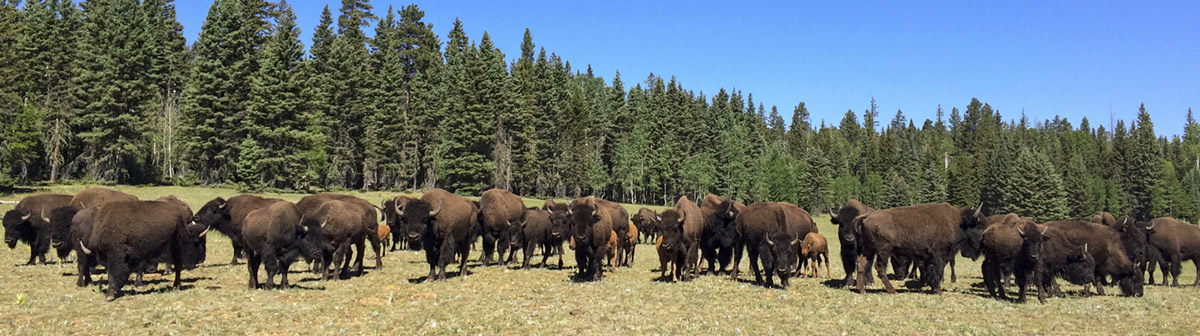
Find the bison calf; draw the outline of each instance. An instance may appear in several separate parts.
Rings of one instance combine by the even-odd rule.
[[[830,277],[828,249],[827,242],[824,236],[818,233],[808,233],[803,240],[801,247],[801,254],[809,261],[808,265],[810,277],[819,277],[819,266],[823,263],[826,269],[826,277]]]

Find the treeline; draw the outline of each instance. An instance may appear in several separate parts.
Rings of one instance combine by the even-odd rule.
[[[790,201],[818,211],[856,197],[877,208],[941,201],[969,207],[982,202],[989,212],[1016,212],[1036,219],[1081,218],[1100,210],[1142,217],[1167,215],[1196,220],[1200,215],[1200,127],[1190,115],[1182,137],[1159,138],[1144,107],[1134,121],[1093,128],[1089,121],[1003,119],[998,111],[977,100],[918,124],[900,112],[883,121],[873,99],[861,115],[850,109],[837,125],[813,125],[803,102],[793,107],[789,126],[774,105],[768,108],[743,91],[722,89],[711,96],[685,88],[677,79],[653,75],[627,85],[618,72],[609,81],[536,45],[527,29],[519,55],[510,59],[495,46],[487,33],[473,41],[457,20],[444,41],[415,4],[377,14],[367,0],[344,0],[336,17],[326,6],[307,49],[288,3],[257,0],[219,0],[213,4],[196,42],[187,46],[171,0],[49,0],[18,3],[0,0],[0,115],[3,128],[2,184],[71,179],[139,184],[152,183],[235,185],[247,190],[418,189],[435,186],[469,195],[495,186],[526,195],[566,197],[589,194],[626,202],[669,203],[680,194],[698,198],[707,192],[748,201]]]

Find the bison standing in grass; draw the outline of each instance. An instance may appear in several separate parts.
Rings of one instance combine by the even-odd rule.
[[[646,242],[655,243],[658,234],[656,230],[658,223],[658,214],[653,210],[646,208],[640,208],[631,218],[631,220],[638,230],[641,236],[638,238],[638,242]]]
[[[499,189],[491,189],[484,192],[479,199],[479,224],[482,230],[483,244],[482,255],[479,262],[486,267],[495,261],[504,266],[510,258],[505,258],[505,252],[509,246],[509,227],[517,223],[520,219],[526,208],[520,197],[510,192]],[[496,259],[493,259],[493,252],[496,252]]]
[[[794,218],[786,203],[773,202],[754,203],[743,209],[736,220],[737,243],[734,250],[734,264],[731,276],[736,281],[739,271],[739,267],[743,250],[748,253],[749,268],[755,275],[756,283],[763,284],[762,273],[766,273],[766,286],[774,287],[773,276],[779,275],[781,287],[786,288],[789,284],[789,278],[796,263],[800,251],[801,231],[798,218]],[[761,272],[758,266],[760,259],[762,263]]]
[[[575,254],[578,267],[577,279],[585,281],[598,281],[603,279],[603,257],[614,256],[615,251],[609,251],[611,238],[615,232],[614,227],[620,225],[625,225],[628,221],[628,215],[620,206],[615,203],[594,197],[585,197],[572,200],[568,207],[568,216],[572,226],[571,230],[576,249]],[[621,237],[618,232],[617,239]]]
[[[353,267],[358,274],[362,274],[363,262],[366,252],[364,239],[371,243],[375,256],[375,269],[383,269],[381,245],[377,233],[377,206],[361,198],[355,196],[329,193],[321,193],[313,195],[306,196],[296,203],[302,214],[307,217],[324,203],[334,200],[340,200],[352,206],[352,210],[356,211],[359,225],[358,232],[352,235],[353,243],[357,251]]]
[[[1052,221],[1043,224],[1055,229],[1062,230],[1067,239],[1074,245],[1090,245],[1089,252],[1095,263],[1094,276],[1098,294],[1104,295],[1104,290],[1099,280],[1106,276],[1111,276],[1118,284],[1124,296],[1142,296],[1143,276],[1128,258],[1123,250],[1118,232],[1107,226],[1085,222],[1069,221]],[[1085,291],[1089,290],[1085,285]]]
[[[681,242],[679,247],[686,255],[685,261],[681,265],[677,265],[680,271],[680,280],[689,281],[694,277],[699,275],[698,265],[700,254],[700,246],[704,225],[704,220],[699,207],[685,196],[681,196],[676,202],[676,206],[663,212],[659,224],[659,230],[665,236],[670,229],[679,231]]]
[[[246,215],[240,236],[244,239],[249,271],[249,289],[256,289],[258,284],[258,273],[260,262],[265,269],[267,277],[264,288],[270,290],[274,288],[274,274],[281,274],[280,286],[284,289],[289,289],[288,274],[289,267],[299,256],[309,262],[321,257],[322,236],[320,225],[315,221],[302,222],[300,211],[293,203],[281,201],[253,211]]]
[[[400,195],[382,202],[381,212],[385,223],[394,234],[391,235],[391,244],[390,251],[394,251],[398,249],[420,249],[420,245],[409,245],[407,240],[401,235],[402,225],[399,216],[400,209],[409,201],[416,198]]]
[[[826,271],[826,277],[831,277],[829,262],[830,264],[827,242],[826,238],[822,235],[818,233],[808,233],[803,240],[801,244],[801,256],[808,261],[810,277],[819,277],[819,265],[824,264]]]
[[[348,276],[351,249],[351,245],[358,244],[361,252],[362,248],[363,235],[368,234],[362,231],[360,209],[355,205],[343,200],[331,200],[323,203],[314,210],[306,213],[302,212],[303,221],[302,226],[307,227],[318,226],[320,230],[322,244],[317,247],[322,251],[321,264],[318,269],[323,278],[331,280]]]
[[[564,242],[571,236],[571,227],[569,221],[568,210],[568,204],[562,203],[556,203],[551,199],[547,199],[542,208],[548,212],[551,227],[549,241],[555,252],[559,256],[558,263],[558,269],[564,268],[563,257],[565,253],[563,246]]]
[[[1171,286],[1178,286],[1178,277],[1181,272],[1182,262],[1191,260],[1196,267],[1197,271],[1197,279],[1193,282],[1193,286],[1200,286],[1200,227],[1167,217],[1162,217],[1151,220],[1145,229],[1149,236],[1149,242],[1151,247],[1158,255],[1162,256],[1161,267],[1163,274],[1162,285],[1166,286],[1168,273],[1172,279]]]
[[[663,229],[656,242],[656,250],[658,254],[660,263],[660,276],[663,280],[668,278],[673,282],[678,282],[681,275],[681,267],[684,263],[686,259],[686,252],[683,248],[682,231],[678,228],[672,229]],[[662,215],[667,216],[678,216],[680,213],[673,210],[668,210]],[[673,222],[682,222],[677,219],[669,219]]]
[[[556,253],[554,242],[552,235],[553,228],[549,211],[536,208],[530,208],[525,210],[519,222],[510,229],[510,240],[511,250],[508,257],[512,259],[518,249],[523,250],[523,256],[522,269],[529,269],[534,252],[537,247],[541,247],[543,259],[540,264],[544,267],[549,257]]]
[[[734,222],[738,214],[745,206],[741,202],[725,199],[715,195],[709,194],[704,197],[700,206],[700,212],[703,219],[703,229],[700,240],[700,246],[703,258],[708,263],[708,274],[713,275],[726,272],[726,268],[730,265],[736,238],[736,230]]]
[[[16,204],[14,209],[7,211],[3,217],[4,237],[5,244],[11,249],[16,248],[18,242],[23,242],[29,245],[30,253],[26,265],[34,265],[36,261],[42,264],[46,264],[45,257],[51,246],[51,227],[50,212],[57,208],[67,206],[72,199],[72,195],[52,194],[40,194],[26,197]],[[70,248],[66,246],[58,246],[60,261],[69,253]]]
[[[857,237],[857,228],[853,223],[854,219],[860,215],[864,215],[874,210],[855,199],[850,199],[836,212],[830,211],[831,223],[838,226],[838,236],[840,244],[840,256],[845,274],[844,285],[849,286],[853,284],[853,277],[860,248]],[[867,281],[872,282],[872,276],[869,272],[867,275]],[[873,263],[873,260],[868,260],[868,263]]]
[[[947,261],[953,257],[957,248],[971,248],[979,245],[980,236],[988,224],[979,209],[961,209],[946,203],[931,203],[876,211],[857,218],[855,225],[859,226],[862,249],[857,261],[858,282],[857,286],[860,293],[865,293],[866,280],[863,273],[868,271],[869,261],[874,256],[876,273],[889,293],[897,293],[886,275],[886,267],[890,258],[895,255],[920,263],[924,268],[921,274],[923,284],[929,285],[934,293],[942,294],[941,283]]]
[[[242,235],[243,222],[249,213],[284,200],[272,198],[265,198],[255,195],[244,194],[231,197],[228,200],[218,197],[208,202],[199,209],[196,214],[196,223],[205,225],[230,238],[233,254],[229,265],[236,265],[239,257],[244,257],[244,245]]]
[[[467,273],[467,261],[469,254],[479,210],[469,199],[436,188],[426,192],[421,198],[408,201],[400,210],[399,216],[403,224],[402,232],[412,242],[418,240],[425,250],[430,270],[425,280],[446,280],[446,266],[455,260],[456,254],[460,255],[459,275],[465,277]]]
[[[205,251],[204,239],[209,227],[191,222],[192,214],[187,205],[177,200],[133,201],[107,203],[94,214],[95,221],[91,236],[85,244],[81,242],[81,250],[88,255],[95,255],[107,270],[109,285],[105,299],[110,301],[118,297],[132,270],[144,269],[165,254],[169,256],[175,275],[173,287],[177,290],[181,288],[181,273],[184,268],[202,261]],[[140,273],[134,285],[139,288],[144,286]]]

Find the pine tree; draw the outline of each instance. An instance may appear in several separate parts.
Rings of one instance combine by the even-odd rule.
[[[489,39],[482,43],[489,51],[483,52],[468,40],[463,29],[462,22],[456,20],[454,27],[451,31],[445,54],[447,62],[445,75],[447,96],[445,110],[446,119],[441,121],[441,131],[443,135],[440,146],[443,153],[440,164],[439,179],[444,181],[443,187],[453,192],[465,194],[476,194],[489,184],[493,164],[487,155],[491,153],[491,139],[494,115],[480,96],[480,92],[496,90],[490,87],[486,89],[481,86],[493,84],[484,82],[482,74],[485,68],[482,53],[491,53],[496,52]]]
[[[947,188],[948,182],[947,173],[944,167],[942,156],[935,153],[932,155],[927,155],[925,161],[922,173],[923,178],[919,180],[917,203],[926,203],[945,202],[948,197],[948,192]]]
[[[176,169],[180,160],[177,149],[181,144],[178,138],[180,125],[179,114],[179,97],[189,74],[188,69],[188,55],[189,51],[182,33],[183,26],[176,19],[174,0],[151,0],[143,2],[147,17],[147,29],[148,37],[147,46],[150,57],[149,79],[155,90],[152,104],[154,112],[153,159],[159,169],[158,174],[165,178],[174,178],[177,174]]]
[[[1063,188],[1061,177],[1045,154],[1026,148],[1021,148],[1012,169],[1010,176],[1011,188],[1006,189],[1003,198],[1006,205],[1005,210],[1039,222],[1067,218],[1068,213],[1066,192]]]
[[[1067,198],[1068,218],[1073,219],[1083,219],[1100,211],[1100,206],[1096,198],[1094,193],[1089,190],[1092,188],[1092,178],[1086,170],[1082,156],[1078,152],[1069,154],[1066,166],[1062,173],[1064,190],[1069,190],[1076,191]]]
[[[813,145],[811,139],[814,135],[811,128],[810,117],[804,102],[801,102],[794,108],[789,129],[786,134],[789,153],[795,157],[802,158],[806,156],[806,152]]]
[[[396,18],[396,13],[390,5],[383,19],[378,22],[371,44],[372,49],[370,61],[371,76],[373,83],[369,93],[374,104],[373,114],[366,117],[367,124],[364,134],[366,140],[362,141],[365,150],[364,154],[363,189],[369,189],[379,187],[397,189],[410,179],[414,171],[410,164],[415,157],[410,138],[414,130],[406,117],[404,94],[408,79],[404,57],[404,46],[405,38]]]
[[[907,206],[913,204],[910,198],[910,189],[907,181],[896,172],[892,172],[889,176],[883,192],[884,196],[883,203],[887,208]]]
[[[17,40],[22,34],[20,14],[17,8],[18,3],[14,1],[9,1],[0,2],[0,125],[11,125],[16,123],[20,103],[19,88],[21,70],[19,64],[21,57],[17,50]],[[0,138],[0,186],[10,186],[16,183],[11,174],[12,161],[10,148],[14,145],[14,138],[6,132]]]
[[[543,118],[539,118],[537,102],[537,69],[535,65],[535,47],[530,30],[526,28],[521,46],[521,55],[512,66],[512,76],[517,85],[516,91],[516,118],[521,121],[512,127],[513,182],[514,191],[521,192],[531,191],[536,189],[539,169],[538,150],[543,139],[539,137],[539,129],[549,122]],[[619,74],[614,84],[614,87],[619,83]]]
[[[367,167],[363,157],[364,153],[363,141],[369,140],[364,137],[366,120],[374,111],[370,93],[375,83],[371,80],[368,64],[370,55],[367,46],[368,39],[361,29],[368,26],[375,16],[370,13],[371,6],[366,0],[343,0],[338,19],[338,37],[333,40],[326,65],[329,77],[331,90],[326,92],[330,109],[326,113],[329,123],[337,126],[329,128],[331,141],[327,147],[330,163],[326,174],[328,186],[339,187],[363,186],[369,178],[362,173]]]
[[[1135,219],[1147,221],[1155,216],[1156,203],[1159,209],[1163,208],[1161,203],[1165,202],[1162,190],[1164,186],[1160,184],[1161,164],[1161,151],[1150,117],[1143,104],[1139,109],[1137,126],[1133,129],[1126,155],[1123,161],[1125,169],[1122,175],[1123,188],[1129,196],[1130,202],[1130,211]]]
[[[402,47],[404,51],[402,61],[405,65],[406,84],[403,89],[406,117],[412,128],[422,130],[418,132],[412,132],[404,138],[404,146],[401,153],[402,157],[409,158],[401,162],[401,167],[412,170],[412,188],[416,189],[421,182],[431,187],[436,179],[436,171],[435,167],[439,138],[438,124],[441,120],[440,81],[440,71],[443,62],[441,44],[431,25],[422,21],[425,14],[415,5],[408,5],[401,10],[399,28],[403,32]]]

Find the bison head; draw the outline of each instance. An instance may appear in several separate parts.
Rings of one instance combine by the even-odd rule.
[[[51,245],[56,248],[71,248],[70,242],[70,230],[73,217],[81,210],[73,206],[64,206],[55,209],[50,212],[50,225]]]
[[[18,210],[14,209],[6,212],[3,218],[3,226],[5,230],[4,240],[10,249],[15,248],[19,239],[22,235],[22,233],[29,224],[28,220],[32,215]]]
[[[324,239],[321,226],[323,224],[317,218],[303,217],[300,223],[296,228],[296,234],[298,238],[295,243],[301,257],[303,257],[307,263],[311,263],[322,258],[322,247],[324,243]]]
[[[981,254],[981,241],[983,232],[988,225],[987,219],[982,212],[982,202],[978,207],[971,209],[965,209],[961,210],[962,216],[962,223],[960,224],[965,240],[961,246],[961,252],[962,256],[973,259],[977,259]]]
[[[436,207],[421,199],[414,199],[405,202],[398,212],[402,227],[401,231],[407,238],[411,242],[415,243],[420,241],[432,228],[436,221],[436,217],[442,208],[440,199]]]
[[[552,200],[547,200],[542,209],[548,211],[551,227],[551,236],[556,239],[562,239],[569,232],[569,219],[567,215],[569,211],[567,204],[556,203]]]
[[[679,223],[669,228],[665,226],[661,225],[657,228],[661,235],[661,247],[669,251],[677,251],[683,249],[682,221],[676,221]],[[672,213],[670,217],[678,217],[678,213],[671,209],[666,211]],[[664,216],[668,213],[664,212]]]
[[[1124,252],[1140,273],[1144,271],[1146,260],[1147,262],[1146,251],[1149,245],[1147,237],[1147,228],[1149,224],[1145,222],[1135,221],[1130,217],[1127,216],[1115,222],[1111,227],[1115,229],[1119,234],[1120,242]]]
[[[787,278],[791,273],[791,268],[797,261],[797,251],[801,242],[799,238],[785,231],[772,234],[764,234],[762,245],[760,248],[764,270],[768,272],[774,271],[782,280],[785,284]]]
[[[225,199],[218,197],[204,204],[197,212],[194,218],[194,223],[210,227],[221,228],[229,223],[231,219],[230,210]]]
[[[1034,222],[1026,220],[1023,225],[1018,225],[1016,228],[1022,240],[1022,254],[1027,256],[1035,262],[1040,259],[1042,251],[1042,244],[1049,239],[1045,234],[1049,227],[1040,230]]]
[[[506,233],[508,240],[508,245],[511,247],[517,247],[525,240],[524,233],[524,229],[527,221],[526,216],[530,213],[527,211],[522,216],[519,222],[510,224]]]
[[[184,268],[191,269],[204,262],[206,254],[206,236],[210,228],[209,226],[201,224],[190,223],[185,225],[179,238],[180,243],[181,259]]]
[[[577,202],[572,202],[568,208],[568,217],[572,224],[571,231],[577,246],[583,246],[590,245],[593,238],[593,225],[600,220],[600,208],[593,198],[589,198],[585,201]]]

